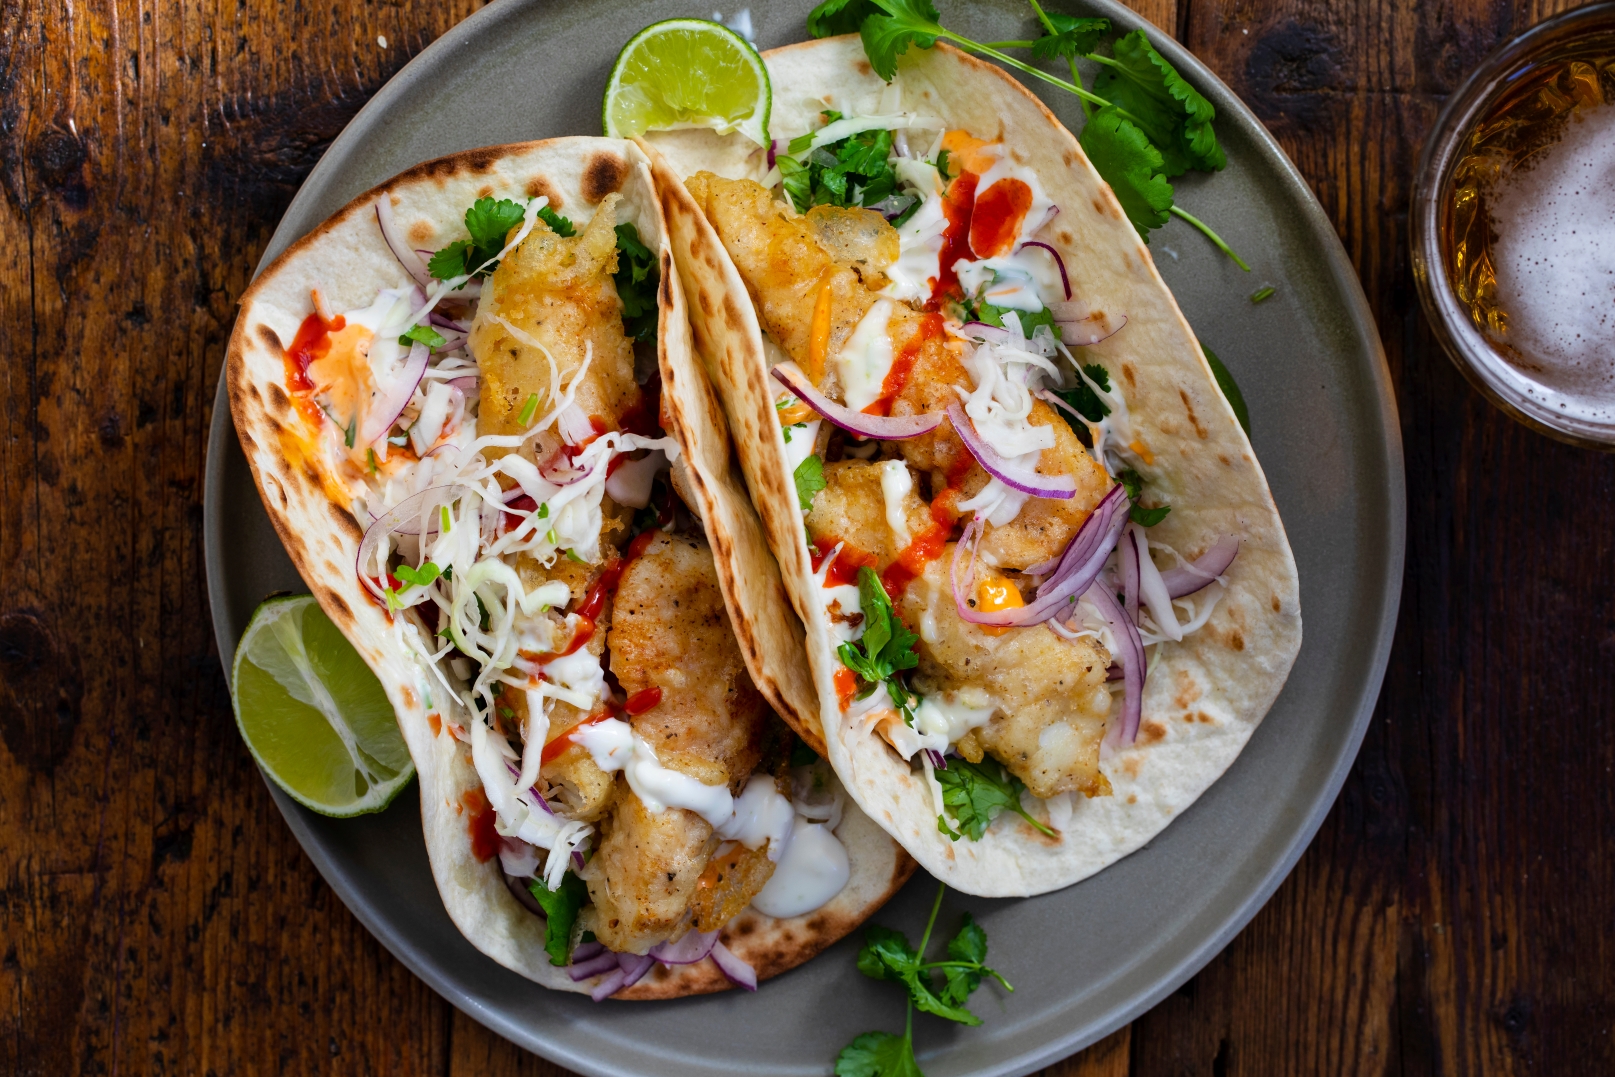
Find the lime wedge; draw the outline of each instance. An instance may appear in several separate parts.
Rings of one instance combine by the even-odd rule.
[[[650,131],[692,127],[712,128],[724,134],[735,130],[760,145],[767,145],[772,86],[759,54],[736,32],[716,22],[686,18],[661,21],[642,30],[622,48],[608,82],[603,103],[603,126],[607,137],[630,137]]]
[[[330,816],[350,816],[382,810],[414,775],[414,766],[381,683],[309,594],[268,599],[256,610],[237,649],[232,680],[234,709],[241,733],[258,765],[288,794],[312,810]]]

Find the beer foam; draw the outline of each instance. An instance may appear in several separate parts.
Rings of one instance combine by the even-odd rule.
[[[1499,306],[1508,314],[1507,341],[1539,365],[1533,371],[1543,382],[1571,396],[1600,398],[1606,406],[1615,395],[1615,105],[1576,109],[1561,140],[1547,148],[1532,165],[1499,182],[1489,205],[1496,232],[1493,246]]]

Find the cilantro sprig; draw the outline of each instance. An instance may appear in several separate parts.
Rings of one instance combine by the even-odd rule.
[[[588,901],[587,885],[569,870],[563,877],[560,887],[553,891],[549,890],[542,879],[531,879],[527,887],[544,911],[546,919],[546,934],[545,949],[553,966],[563,966],[569,963],[572,946],[572,935],[578,912]]]
[[[958,830],[949,826],[944,814],[937,815],[938,830],[955,842],[962,836],[978,842],[992,821],[1006,809],[1018,814],[1035,828],[1052,837],[1055,832],[1029,814],[1021,804],[1021,794],[1026,788],[1023,782],[995,761],[985,758],[979,765],[959,757],[950,760],[947,769],[934,772],[943,792],[943,803],[954,818]]]
[[[867,698],[881,682],[889,681],[897,672],[918,666],[918,657],[913,648],[919,637],[908,629],[894,611],[890,600],[879,578],[871,567],[865,565],[859,569],[858,578],[861,610],[864,616],[864,632],[859,640],[841,643],[837,651],[838,657],[863,683],[857,698]],[[911,706],[906,689],[902,698],[892,691],[893,701],[902,709]]]
[[[1085,381],[1079,381],[1078,385],[1069,389],[1055,390],[1056,395],[1090,422],[1099,423],[1109,414],[1110,408]],[[1101,363],[1082,365],[1082,372],[1103,391],[1110,392],[1111,388],[1108,371]]]
[[[827,145],[812,147],[814,136],[811,132],[792,140],[785,155],[776,157],[776,166],[780,169],[783,188],[800,213],[815,205],[832,205],[846,207],[875,207],[897,193],[898,179],[891,164],[892,136],[890,130],[872,130],[853,134]],[[900,226],[920,207],[920,200],[910,195],[905,197],[908,203],[893,220],[893,226]],[[827,125],[842,117],[836,110],[827,110],[820,114]]]
[[[634,223],[624,223],[616,226],[618,266],[614,279],[623,309],[624,332],[630,339],[643,342],[655,340],[658,322],[657,292],[661,280],[654,253],[643,244]]]
[[[985,965],[988,945],[986,933],[967,912],[959,930],[947,946],[947,960],[932,962],[924,961],[946,888],[940,884],[919,948],[912,947],[903,933],[874,924],[868,928],[857,961],[859,971],[872,979],[902,983],[908,992],[903,1036],[880,1031],[861,1034],[838,1054],[834,1071],[837,1077],[923,1077],[913,1053],[913,1014],[916,1009],[969,1026],[981,1025],[981,1019],[967,1008],[968,998],[988,976],[998,981],[1008,992],[1014,990],[1001,974]]]
[[[1079,141],[1102,177],[1111,185],[1130,220],[1143,237],[1175,215],[1196,228],[1247,272],[1250,267],[1207,225],[1176,205],[1170,178],[1189,170],[1214,171],[1222,169],[1226,159],[1213,131],[1214,106],[1193,88],[1138,30],[1116,39],[1109,57],[1096,51],[1111,27],[1107,19],[1077,18],[1045,12],[1036,0],[1029,0],[1046,34],[1031,41],[978,42],[943,27],[931,0],[823,0],[807,18],[808,30],[816,37],[858,31],[872,69],[888,82],[895,76],[897,61],[911,46],[929,50],[941,39],[1077,95],[1090,115]],[[1004,48],[1028,48],[1036,59],[1065,58],[1071,73],[1069,81],[1005,53]],[[1103,68],[1092,91],[1083,86],[1076,59],[1085,57]]]
[[[815,454],[804,458],[793,472],[793,479],[800,507],[803,511],[811,510],[815,495],[826,488],[827,483],[823,474],[823,460]]]

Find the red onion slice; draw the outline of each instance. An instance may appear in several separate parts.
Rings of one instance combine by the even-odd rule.
[[[1130,502],[1119,483],[1111,489],[1085,521],[1063,553],[1053,575],[1039,589],[1037,597],[1025,607],[988,613],[978,612],[966,603],[975,586],[975,545],[983,528],[979,517],[973,517],[956,546],[950,569],[950,579],[957,610],[961,618],[972,623],[996,626],[1027,626],[1044,622],[1069,606],[1074,597],[1086,591],[1098,576],[1116,543],[1127,520]],[[958,574],[960,555],[968,543],[971,548],[969,578],[962,588]]]
[[[771,374],[804,403],[835,426],[861,437],[882,440],[901,440],[929,433],[940,425],[943,416],[935,413],[898,417],[876,416],[856,411],[833,401],[815,388],[802,370],[792,361],[773,366]]]
[[[993,326],[987,323],[976,321],[963,324],[957,334],[966,338],[979,340],[983,342],[998,345],[1009,344],[1014,337],[1009,330],[1001,326]]]
[[[1110,624],[1117,647],[1114,659],[1121,667],[1124,684],[1124,698],[1121,724],[1119,728],[1119,742],[1124,745],[1134,743],[1140,726],[1146,663],[1142,640],[1137,627],[1120,606],[1106,584],[1099,583],[1089,587],[1084,596]]]
[[[423,288],[432,286],[432,279],[425,263],[417,252],[408,246],[397,233],[397,228],[389,192],[383,192],[376,202],[375,206],[379,229],[391,252],[405,271]]]
[[[357,434],[356,447],[368,447],[386,435],[410,401],[427,368],[430,352],[424,344],[415,341],[411,347],[401,370],[388,384],[382,387],[380,395],[370,401]]]
[[[620,969],[617,953],[604,951],[586,958],[579,958],[577,951],[574,951],[574,962],[566,968],[568,976],[575,982],[579,982],[602,973]]]
[[[667,965],[684,965],[697,963],[705,959],[712,951],[718,939],[719,930],[703,933],[690,930],[676,942],[662,942],[648,951],[649,956]]]
[[[1185,567],[1162,571],[1160,575],[1171,598],[1182,598],[1196,593],[1224,574],[1235,559],[1240,547],[1240,538],[1226,534],[1199,558]]]
[[[942,753],[934,749],[927,748],[923,750],[935,770],[947,770],[946,760]]]
[[[620,989],[625,989],[632,986],[640,980],[655,964],[655,959],[647,955],[641,955],[622,953],[617,955],[619,965],[626,974]]]
[[[448,380],[448,384],[459,389],[463,392],[467,392],[478,387],[479,379],[479,375],[467,375]]]
[[[1055,260],[1061,276],[1064,293],[1064,299],[1069,301],[1072,297],[1072,291],[1063,258],[1053,246],[1045,242],[1034,240],[1029,240],[1021,244],[1020,249],[1024,250],[1027,246],[1034,246],[1042,248],[1050,253]]]
[[[434,513],[440,506],[452,504],[460,498],[474,494],[472,487],[462,484],[451,484],[427,489],[405,499],[374,521],[367,530],[359,546],[355,561],[356,574],[363,585],[379,601],[385,601],[385,595],[365,568],[382,537],[396,531],[407,534],[419,534],[420,522],[423,515]],[[428,533],[436,533],[429,525]]]
[[[1075,494],[1075,479],[1069,475],[1046,476],[1013,464],[1001,456],[981,437],[961,405],[956,402],[949,405],[946,414],[965,446],[980,465],[994,477],[1020,492],[1047,499],[1071,499]]]
[[[572,954],[572,962],[578,962],[592,958],[601,953],[605,952],[605,946],[597,941],[580,943],[574,948]]]
[[[757,991],[757,982],[756,973],[752,966],[727,949],[721,941],[714,944],[711,955],[720,970],[733,983],[749,991]]]
[[[622,988],[627,975],[620,967],[608,973],[591,991],[590,994],[593,1001],[598,1002],[605,1000]]]

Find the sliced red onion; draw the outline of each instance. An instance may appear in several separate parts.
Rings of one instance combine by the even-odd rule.
[[[1236,557],[1240,546],[1240,538],[1229,535],[1222,537],[1199,558],[1185,567],[1162,571],[1160,575],[1170,597],[1176,599],[1194,594],[1225,573]]]
[[[425,261],[396,234],[397,227],[389,193],[383,192],[376,202],[376,214],[380,231],[391,252],[407,273],[422,287],[430,287],[432,280]]]
[[[1064,293],[1064,299],[1068,301],[1072,299],[1072,291],[1063,258],[1053,246],[1045,242],[1034,240],[1028,240],[1021,245],[1020,249],[1024,249],[1029,246],[1034,246],[1042,248],[1049,252],[1055,260],[1061,276]]]
[[[773,366],[772,375],[804,403],[837,427],[861,437],[882,440],[901,440],[929,433],[940,425],[943,416],[935,413],[898,417],[877,416],[865,414],[836,403],[815,388],[802,370],[792,361]]]
[[[934,749],[927,748],[923,749],[935,770],[947,770],[947,765],[946,760],[942,753]]]
[[[1140,726],[1146,663],[1142,639],[1136,626],[1120,606],[1106,584],[1098,583],[1089,587],[1084,596],[1110,624],[1117,646],[1117,652],[1113,657],[1121,667],[1124,681],[1124,699],[1119,740],[1124,745],[1134,743]]]
[[[527,887],[527,879],[515,877],[506,870],[503,875],[507,889],[516,900],[527,910],[541,917],[545,915],[542,907]]]
[[[405,499],[374,521],[367,530],[359,546],[355,562],[356,574],[364,586],[378,600],[384,600],[385,596],[366,567],[382,537],[395,532],[414,535],[420,533],[420,521],[423,515],[435,514],[435,510],[474,493],[471,487],[460,483],[429,488]],[[428,534],[435,534],[435,529],[428,527]]]
[[[1024,607],[987,613],[977,612],[966,601],[973,594],[975,582],[975,545],[983,529],[980,517],[973,517],[956,546],[950,568],[950,579],[957,610],[961,618],[972,623],[1001,627],[1034,625],[1048,620],[1069,606],[1074,597],[1086,591],[1099,575],[1127,520],[1130,503],[1123,487],[1118,484],[1111,489],[1084,522],[1062,554],[1053,574],[1039,589],[1037,597]],[[960,555],[968,544],[970,548],[969,578],[962,588],[958,577]]]
[[[614,994],[623,986],[627,975],[625,971],[619,967],[605,975],[602,979],[590,992],[591,998],[596,1002],[602,1001]]]
[[[640,955],[623,953],[617,955],[619,965],[626,974],[620,989],[625,989],[632,986],[640,980],[655,965],[655,959],[647,955]]]
[[[479,375],[468,375],[448,380],[448,384],[459,389],[463,392],[468,392],[478,386],[479,380]]]
[[[974,321],[962,325],[958,335],[979,340],[991,344],[1001,345],[1010,343],[1014,337],[1008,329],[1001,326],[993,326],[984,322]]]
[[[714,944],[711,954],[714,961],[725,976],[737,985],[749,991],[757,991],[757,980],[755,970],[746,962],[730,951],[719,941]]]
[[[1066,500],[1075,496],[1076,485],[1071,475],[1046,476],[1011,463],[996,452],[976,430],[973,423],[957,401],[947,407],[946,414],[965,446],[980,465],[994,477],[1017,491],[1042,498]]]
[[[424,344],[415,341],[411,347],[402,368],[397,375],[381,388],[381,395],[371,400],[357,434],[356,447],[368,447],[387,434],[412,398],[427,368],[430,352]]]
[[[605,486],[607,494],[619,504],[636,509],[643,509],[650,501],[655,477],[662,470],[669,467],[669,462],[663,450],[654,450],[642,459],[624,462],[608,476]]]
[[[428,315],[428,320],[430,324],[439,328],[447,329],[465,335],[469,335],[469,327],[459,321],[450,318],[435,310]]]
[[[1088,419],[1060,397],[1045,387],[1036,391],[1036,395],[1055,407],[1065,411],[1082,423],[1087,427]],[[1026,570],[1033,574],[1037,574],[1036,568]]]
[[[605,946],[598,941],[578,943],[572,952],[572,959],[574,963],[592,958],[606,951]]]
[[[698,963],[706,958],[712,951],[718,939],[719,930],[703,933],[690,930],[676,942],[662,942],[648,951],[649,956],[667,965],[685,965]]]
[[[777,148],[782,140],[776,139],[772,139],[767,147],[766,158],[766,170],[771,170],[775,167],[777,155]]]
[[[580,958],[575,950],[573,963],[567,967],[567,973],[575,983],[609,971],[621,971],[617,954],[607,951],[585,958]]]
[[[518,794],[523,800],[547,814],[553,816],[554,812],[544,797],[537,792],[536,788],[529,786]],[[519,783],[520,771],[508,758],[505,762],[511,777]]]
[[[578,850],[574,849],[571,856],[576,871],[582,872],[586,866],[586,862],[582,852]]]

